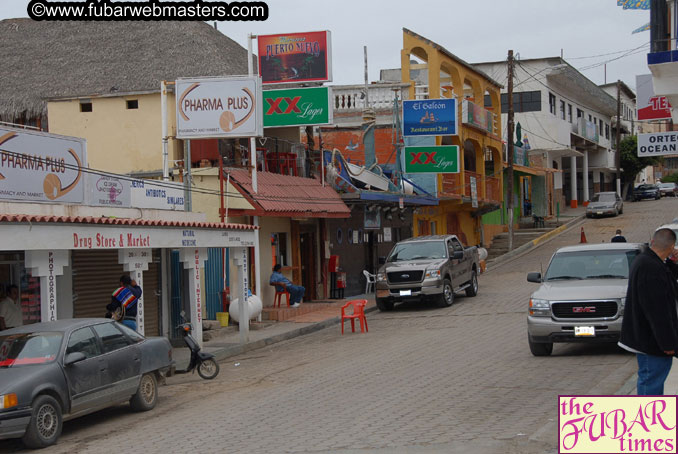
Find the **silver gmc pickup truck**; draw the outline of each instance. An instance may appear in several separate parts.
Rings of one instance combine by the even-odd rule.
[[[452,306],[454,300],[454,294],[465,290],[467,296],[476,296],[478,289],[479,260],[477,247],[473,246],[464,248],[456,235],[437,235],[412,238],[396,244],[377,273],[376,292],[378,310],[385,311],[392,310],[395,303],[428,299],[434,300],[442,307]]]

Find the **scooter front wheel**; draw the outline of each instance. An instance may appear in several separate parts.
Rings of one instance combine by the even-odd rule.
[[[212,358],[207,358],[209,359],[202,360],[197,368],[199,376],[204,379],[214,379],[218,375],[219,371],[219,364]]]

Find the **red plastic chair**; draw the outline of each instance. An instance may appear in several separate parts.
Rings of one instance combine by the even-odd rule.
[[[344,332],[344,320],[349,319],[351,323],[352,328],[352,332],[355,332],[355,321],[357,318],[360,322],[361,332],[368,332],[368,328],[367,323],[364,312],[364,309],[367,303],[367,300],[355,300],[349,301],[341,307],[341,320],[342,336]],[[353,314],[346,314],[346,310],[349,306],[353,306]]]
[[[273,307],[280,307],[281,305],[282,297],[286,295],[287,302],[287,306],[290,307],[290,295],[288,291],[287,292],[286,287],[284,283],[275,283],[277,284],[272,284],[275,288],[274,302]],[[282,291],[278,291],[278,286],[282,286],[284,290]]]

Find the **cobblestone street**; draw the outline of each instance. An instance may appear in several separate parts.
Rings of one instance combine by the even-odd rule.
[[[624,204],[624,214],[616,218],[588,219],[520,257],[500,264],[481,276],[479,296],[472,298],[459,296],[451,308],[405,305],[389,313],[369,313],[369,334],[341,334],[339,325],[221,362],[221,374],[212,383],[191,375],[168,378],[168,386],[161,387],[159,404],[151,413],[131,413],[125,405],[66,423],[57,445],[40,451],[46,454],[124,452],[155,453],[212,452],[247,453],[433,453],[556,452],[556,404],[558,394],[615,394],[636,371],[635,358],[613,345],[556,344],[552,357],[537,358],[531,355],[526,340],[526,309],[529,295],[538,286],[526,282],[526,272],[544,270],[556,247],[579,243],[582,225],[589,242],[609,241],[619,227],[629,241],[646,242],[655,228],[678,215],[678,198]],[[19,452],[22,448],[18,441],[0,442],[0,451]]]

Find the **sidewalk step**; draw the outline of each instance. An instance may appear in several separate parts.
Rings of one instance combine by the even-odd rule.
[[[285,306],[281,306],[280,308],[266,307],[262,310],[262,320],[283,321],[302,315],[313,312],[335,307],[338,307],[336,303],[302,303],[298,308],[294,308]]]

